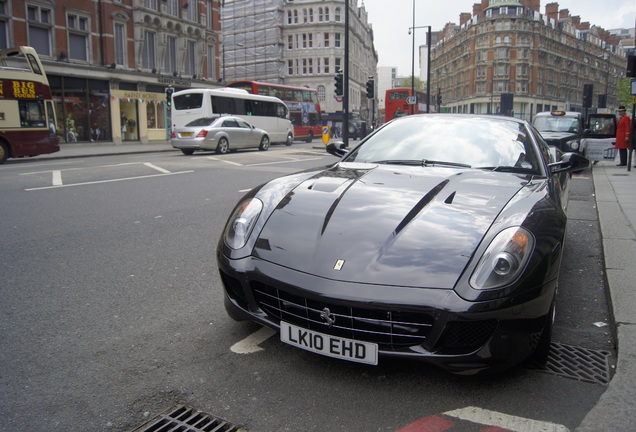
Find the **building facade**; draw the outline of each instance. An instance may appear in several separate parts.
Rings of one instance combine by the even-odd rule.
[[[318,91],[319,100],[324,119],[336,119],[342,111],[342,101],[334,98],[334,77],[336,72],[345,68],[345,7],[349,7],[349,107],[352,118],[359,118],[370,123],[374,117],[375,103],[366,97],[366,83],[370,76],[375,78],[378,58],[373,42],[373,31],[363,4],[358,8],[358,0],[225,0],[221,9],[223,76],[228,83],[237,80],[250,80],[314,88]]]
[[[560,10],[557,2],[546,4],[544,13],[540,13],[540,0],[484,0],[474,4],[472,14],[464,13],[460,15],[460,26],[449,25],[440,32],[438,42],[431,49],[431,94],[440,93],[442,110],[453,112],[490,114],[506,112],[529,121],[535,113],[547,110],[560,109],[580,111],[591,108],[613,112],[617,107],[615,91],[619,77],[625,73],[626,59],[624,51],[618,47],[620,38],[601,28],[580,21],[579,16],[572,16],[568,9]],[[584,88],[592,88],[591,107],[583,107]],[[501,107],[502,95],[512,95],[506,104],[512,103],[511,107]]]
[[[0,48],[25,45],[34,47],[42,59],[56,103],[58,127],[62,143],[99,141],[105,140],[117,143],[130,140],[145,143],[169,138],[170,112],[166,102],[165,88],[211,87],[221,85],[219,54],[220,28],[220,0],[26,0],[22,1],[0,0]]]

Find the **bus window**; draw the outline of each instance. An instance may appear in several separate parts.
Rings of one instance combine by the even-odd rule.
[[[203,93],[191,93],[177,96],[173,98],[174,109],[179,110],[187,110],[192,109],[201,108],[203,103]]]

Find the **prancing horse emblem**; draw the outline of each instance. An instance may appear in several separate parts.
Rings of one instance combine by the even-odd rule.
[[[331,313],[329,308],[325,307],[321,312],[320,316],[330,328],[333,326],[336,320],[336,316]]]
[[[342,259],[338,259],[335,264],[333,268],[338,271],[341,270],[345,262],[346,261]]]

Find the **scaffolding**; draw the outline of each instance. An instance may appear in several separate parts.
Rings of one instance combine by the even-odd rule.
[[[283,42],[282,25],[284,21],[284,0],[226,0],[222,8],[221,23],[223,38],[222,46],[223,78],[227,82],[245,79],[279,83],[283,82],[285,67],[283,60]]]

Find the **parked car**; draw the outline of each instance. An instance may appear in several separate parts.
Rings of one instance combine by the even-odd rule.
[[[586,156],[586,142],[584,138],[585,130],[585,120],[583,114],[579,112],[567,111],[547,111],[536,114],[533,120],[533,124],[549,145],[555,146],[564,152],[576,152],[582,155]]]
[[[280,341],[308,351],[355,362],[377,364],[381,356],[423,360],[455,373],[473,374],[513,367],[532,355],[539,360],[547,358],[556,304],[556,292],[565,236],[567,196],[571,171],[587,166],[589,161],[578,154],[553,151],[530,123],[509,117],[456,114],[426,114],[398,118],[386,124],[350,151],[331,143],[326,150],[342,158],[332,165],[282,177],[255,188],[240,200],[227,222],[217,248],[217,261],[225,296],[225,308],[232,319],[252,321],[280,330]]]
[[[186,155],[190,155],[199,150],[213,151],[222,154],[241,148],[257,148],[264,151],[270,147],[270,141],[267,132],[250,124],[241,118],[229,116],[221,117],[205,117],[194,120],[179,128],[174,129],[171,134],[171,143],[173,147],[179,149]]]

